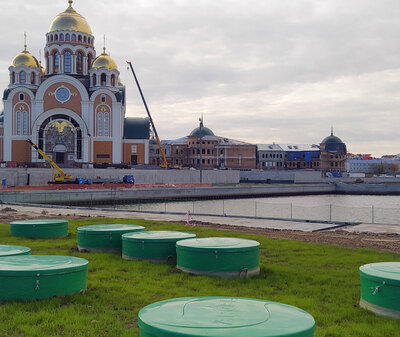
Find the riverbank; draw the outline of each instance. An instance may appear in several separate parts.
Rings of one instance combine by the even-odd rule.
[[[276,238],[355,248],[375,249],[384,252],[400,253],[400,225],[393,225],[360,224],[322,231],[312,232],[313,229],[323,229],[332,226],[325,223],[315,223],[241,218],[202,216],[195,216],[189,221],[190,225],[213,228],[217,229],[262,235],[272,238]],[[153,214],[137,212],[72,208],[50,208],[34,206],[1,205],[0,210],[0,223],[8,223],[15,220],[53,218],[79,219],[100,218],[133,219],[141,219],[175,223],[188,223],[188,217],[183,215],[163,214]]]

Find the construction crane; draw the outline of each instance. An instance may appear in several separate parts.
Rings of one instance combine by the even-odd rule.
[[[145,99],[143,94],[139,83],[135,73],[131,62],[130,61],[126,61],[130,67],[139,91],[146,110],[148,116],[158,145],[160,153],[162,157],[162,161],[163,161],[160,165],[160,167],[165,168],[170,168],[171,166],[167,161],[166,157],[159,138],[153,121],[151,116]]]
[[[57,183],[63,182],[67,179],[71,179],[73,177],[70,175],[66,175],[66,173],[53,161],[36,145],[29,139],[27,141],[39,154],[45,158],[48,163],[52,166],[52,169],[54,177],[54,181]],[[57,171],[59,172],[57,174],[56,170]]]

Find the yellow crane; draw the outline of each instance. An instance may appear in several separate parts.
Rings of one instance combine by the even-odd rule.
[[[162,159],[163,162],[160,165],[160,167],[165,168],[171,168],[171,164],[168,163],[163,149],[159,138],[156,130],[155,125],[150,114],[146,101],[143,94],[139,83],[135,73],[131,62],[127,60],[127,64],[129,65],[133,75],[136,83],[143,102],[153,130],[155,135],[156,139]]]
[[[64,182],[65,179],[72,179],[72,176],[67,174],[53,161],[36,145],[29,139],[27,141],[39,154],[45,158],[48,163],[52,166],[53,176],[54,174],[54,180],[56,183],[59,182]],[[57,171],[59,172],[57,174],[56,170]]]

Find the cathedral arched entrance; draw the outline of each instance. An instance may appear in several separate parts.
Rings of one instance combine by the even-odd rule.
[[[82,161],[82,131],[77,121],[72,117],[65,114],[54,114],[45,119],[40,125],[38,133],[38,146],[54,161],[58,164],[72,164],[76,161]]]

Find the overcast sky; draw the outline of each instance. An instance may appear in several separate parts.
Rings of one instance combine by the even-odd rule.
[[[88,20],[95,37],[97,53],[101,53],[105,33],[107,49],[118,64],[122,80],[127,88],[127,116],[145,117],[146,113],[131,75],[126,66],[125,60],[132,61],[161,139],[175,139],[189,134],[198,124],[198,117],[204,114],[204,123],[217,135],[254,143],[320,143],[333,125],[335,134],[345,142],[351,153],[371,153],[376,156],[400,153],[400,0],[117,0],[75,0],[73,7]],[[13,57],[23,49],[23,32],[28,33],[28,49],[37,59],[45,44],[45,35],[53,18],[68,7],[67,0],[0,0],[0,46],[0,88],[6,88],[9,80],[8,69]]]

